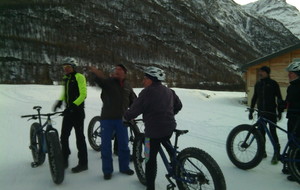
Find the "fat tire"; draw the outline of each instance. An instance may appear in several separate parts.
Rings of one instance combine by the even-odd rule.
[[[141,184],[146,185],[145,167],[145,163],[144,148],[144,140],[145,138],[143,133],[140,133],[135,139],[133,145],[133,155],[132,155],[135,171],[139,181],[140,181]],[[155,174],[157,171],[156,169],[156,171]]]
[[[91,147],[96,151],[101,151],[101,136],[95,136],[95,131],[96,129],[101,130],[100,125],[98,126],[95,125],[97,124],[95,123],[100,122],[100,116],[96,116],[92,118],[88,126],[88,140]],[[98,141],[99,139],[100,143],[95,142]],[[99,132],[101,131],[96,131]]]
[[[129,141],[132,145],[132,147],[135,140],[135,138],[141,135],[142,134],[139,129],[139,128],[136,123],[133,125],[126,125],[129,129],[129,135],[128,133],[129,137]]]
[[[226,144],[226,148],[228,156],[232,163],[237,167],[241,169],[246,170],[251,169],[255,167],[262,161],[265,148],[265,141],[263,137],[260,132],[256,129],[255,128],[254,130],[252,125],[243,124],[236,127],[229,133]],[[248,161],[242,161],[238,159],[238,155],[235,153],[234,148],[235,148],[241,152],[238,153],[246,153],[246,152],[248,148],[244,149],[246,148],[241,147],[241,145],[244,139],[243,138],[236,144],[234,144],[237,137],[241,132],[246,132],[245,134],[251,133],[251,137],[253,136],[257,146],[251,146],[252,150],[255,151],[252,159]],[[246,139],[246,134],[245,137]]]
[[[224,176],[219,166],[215,160],[207,153],[204,151],[200,149],[192,147],[189,148],[186,148],[179,153],[177,157],[178,164],[177,162],[176,167],[176,176],[183,179],[187,179],[187,174],[191,173],[191,169],[189,168],[185,168],[185,163],[191,163],[193,158],[194,159],[198,161],[196,164],[194,161],[192,166],[196,166],[197,171],[196,172],[202,177],[206,177],[204,178],[208,180],[208,183],[213,180],[213,184],[214,188],[210,187],[206,186],[211,184],[202,184],[202,182],[200,182],[200,176],[198,180],[198,181],[192,184],[182,180],[176,180],[177,185],[179,189],[180,190],[190,190],[189,186],[194,186],[195,185],[198,187],[190,189],[209,189],[222,190],[226,190],[226,184]],[[201,163],[201,167],[196,165],[199,161]],[[204,173],[205,171],[202,170],[206,168],[206,173]],[[209,172],[210,177],[208,178],[207,179],[208,175]],[[201,169],[201,171],[198,170]]]
[[[56,184],[60,184],[63,182],[64,178],[64,172],[63,157],[60,144],[59,138],[57,132],[53,130],[46,132],[48,155],[49,165],[52,178],[53,182]]]
[[[134,140],[137,136],[141,135],[141,133],[137,125],[135,124],[129,127],[131,131],[132,131],[134,136],[133,139],[128,139],[133,142],[134,142]]]
[[[43,151],[43,140],[44,142],[43,133],[41,129],[40,131],[41,125],[38,123],[34,123],[31,125],[30,132],[30,147],[33,159],[33,163],[35,164],[35,167],[40,165],[44,163],[45,159],[45,154]]]
[[[291,174],[300,185],[300,162],[293,161],[294,160],[300,160],[300,149],[295,146],[290,146],[288,153],[288,159],[291,160],[289,163],[288,161],[288,167],[291,173]]]

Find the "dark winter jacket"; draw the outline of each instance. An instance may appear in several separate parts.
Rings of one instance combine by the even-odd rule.
[[[174,91],[166,87],[159,82],[156,82],[144,89],[143,89],[128,111],[124,114],[125,119],[130,120],[136,118],[138,115],[143,114],[143,118],[145,126],[145,133],[146,137],[155,138],[160,138],[170,136],[176,127],[176,122],[174,116],[176,114],[181,110],[182,104],[179,98]]]
[[[119,80],[115,78],[108,78],[106,79],[96,78],[95,81],[98,85],[101,89],[102,87],[101,97],[103,104],[101,115],[101,119],[106,120],[118,119],[122,119],[123,116],[125,112],[132,103],[136,96],[131,87],[129,83],[125,80],[122,82]]]
[[[86,99],[87,95],[86,81],[85,76],[79,73],[75,72],[72,73],[67,75],[66,74],[63,78],[64,82],[64,88],[63,93],[60,99],[60,100],[65,101],[66,105],[67,108],[73,104],[74,104],[78,107],[76,108],[84,108],[84,100]]]
[[[298,78],[297,80],[291,81],[289,86],[287,89],[286,103],[287,109],[287,118],[295,117],[299,117],[300,115],[300,79]]]
[[[257,108],[262,111],[266,111],[276,113],[277,104],[276,103],[276,99],[277,97],[277,102],[280,101],[282,101],[282,97],[278,83],[276,81],[269,78],[265,78],[267,79],[262,79],[255,84],[254,93],[251,103],[251,108],[254,108],[256,103],[257,103]]]

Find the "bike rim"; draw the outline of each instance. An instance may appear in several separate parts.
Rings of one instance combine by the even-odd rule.
[[[238,162],[246,163],[252,161],[254,157],[256,157],[258,149],[258,145],[259,146],[253,134],[249,134],[251,135],[247,138],[247,141],[245,141],[247,136],[249,132],[247,131],[242,131],[236,135],[233,142],[232,143],[232,150],[236,160],[240,161]]]
[[[201,189],[202,190],[216,189],[215,188],[213,180],[213,179],[209,171],[206,167],[202,162],[195,158],[187,158],[182,161],[182,165],[180,175],[180,179],[183,183],[184,189],[197,190]]]
[[[93,143],[99,147],[100,149],[101,143],[101,127],[97,127],[92,133],[91,135]],[[96,123],[95,126],[99,126],[100,126],[100,122],[99,121],[99,125]]]

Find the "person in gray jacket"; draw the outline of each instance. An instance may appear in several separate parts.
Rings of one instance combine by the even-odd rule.
[[[118,140],[118,145],[119,167],[120,172],[129,175],[133,175],[134,171],[130,169],[129,165],[130,155],[128,144],[128,133],[127,129],[123,124],[122,118],[124,113],[128,108],[131,103],[134,99],[135,95],[129,83],[126,79],[127,70],[125,66],[121,64],[116,65],[114,72],[113,77],[106,78],[103,73],[103,72],[94,67],[89,67],[90,72],[94,73],[96,76],[95,81],[98,86],[102,89],[101,96],[102,101],[103,105],[100,117],[101,117],[101,142],[102,172],[103,170],[105,180],[110,180],[114,171],[112,159],[112,148],[111,141],[113,133],[115,132],[117,136]]]
[[[166,142],[169,142],[173,132],[176,127],[175,115],[181,110],[182,104],[179,98],[174,91],[168,88],[161,83],[161,81],[165,80],[165,74],[163,70],[156,67],[149,67],[144,70],[145,75],[143,80],[143,84],[145,88],[141,91],[137,99],[133,103],[129,109],[125,113],[124,118],[127,120],[131,120],[137,117],[138,115],[143,114],[143,119],[145,126],[145,147],[151,147],[145,151],[146,159],[146,169],[145,171],[147,183],[147,190],[155,190],[155,179],[156,175],[157,161],[156,159],[159,149],[161,143],[165,146]],[[170,153],[171,152],[167,150]]]

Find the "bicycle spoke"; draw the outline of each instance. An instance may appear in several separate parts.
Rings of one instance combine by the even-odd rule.
[[[246,137],[248,134],[248,132],[246,131],[241,133],[235,138],[235,139],[233,143],[233,151],[235,155],[236,159],[242,162],[248,162],[252,160],[255,156],[257,153],[258,146],[256,141],[254,140],[253,139],[253,135],[250,135],[247,142],[245,142]]]
[[[212,181],[212,176],[211,178],[210,173],[208,170],[199,160],[193,158],[189,158],[185,160],[184,164],[184,168],[182,172],[185,180],[189,182],[184,184],[189,188],[187,189],[204,189],[206,190],[215,189],[213,184],[211,183]]]
[[[248,125],[244,124],[242,125],[236,126],[229,134],[227,139],[226,146],[227,153],[229,157],[233,164],[237,166],[238,168],[246,170],[246,169],[250,169],[255,167],[260,163],[263,158],[264,153],[265,149],[265,145],[263,137],[260,132],[251,125]]]

